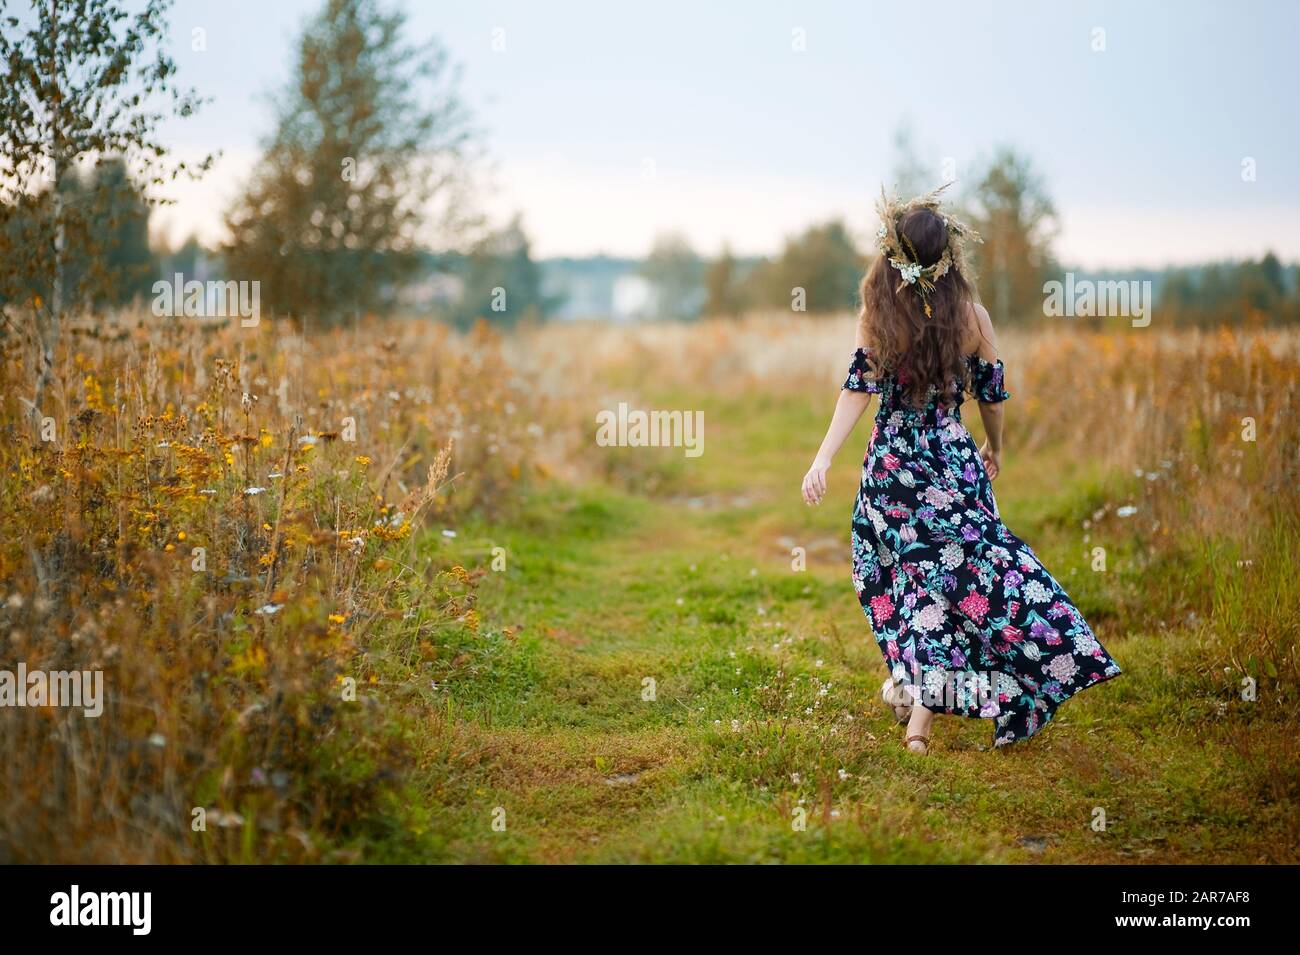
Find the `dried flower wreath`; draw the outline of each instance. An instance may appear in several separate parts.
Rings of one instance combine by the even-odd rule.
[[[932,315],[928,297],[937,282],[952,268],[965,272],[964,245],[966,241],[981,242],[980,235],[941,207],[940,195],[947,188],[946,184],[930,192],[904,202],[887,195],[882,186],[881,197],[876,206],[882,223],[877,233],[877,243],[880,250],[901,276],[900,291],[906,286],[913,286],[921,298],[926,316]],[[948,242],[939,260],[928,266],[921,266],[918,256],[907,237],[899,232],[899,223],[905,215],[917,209],[927,209],[939,215],[948,231]]]

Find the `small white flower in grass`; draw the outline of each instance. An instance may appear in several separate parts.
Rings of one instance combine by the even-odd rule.
[[[457,537],[456,531],[448,529],[443,529],[441,533],[443,537],[453,539]]]
[[[166,739],[164,735],[160,733],[153,733],[148,739],[149,744],[157,748],[163,748],[166,744]]]
[[[815,666],[818,667],[822,667],[824,663],[824,661],[820,659],[819,659],[815,661]]]
[[[279,604],[268,603],[259,608],[255,612],[254,614],[268,616],[276,614],[282,609],[283,605]]]
[[[268,474],[268,479],[274,480],[279,479],[283,477],[283,473],[276,471],[278,472],[272,472]]]
[[[207,488],[201,489],[198,493],[201,495],[211,496],[217,493],[215,489]]]
[[[255,486],[253,487],[249,487],[244,490],[244,494],[248,496],[255,496],[265,492],[268,488]]]
[[[302,435],[297,440],[298,445],[312,446],[316,445],[318,441],[317,437],[313,435]]]
[[[792,782],[796,785],[800,784],[801,780],[801,776],[799,772],[795,772],[791,774]]]
[[[227,812],[217,809],[212,809],[207,812],[207,817],[209,821],[221,828],[237,828],[244,825],[244,817],[237,813],[231,812]]]
[[[733,733],[740,733],[740,725],[739,720],[733,719],[731,722],[731,728]]]
[[[1116,513],[1118,517],[1125,518],[1132,516],[1137,513],[1138,509],[1136,506],[1126,505],[1117,509]]]
[[[684,599],[680,597],[676,598],[675,602],[677,606],[684,606]]]
[[[847,780],[851,775],[843,768],[838,769],[838,776],[841,781]]]
[[[156,444],[156,448],[165,449],[170,447],[170,442],[164,440]]]

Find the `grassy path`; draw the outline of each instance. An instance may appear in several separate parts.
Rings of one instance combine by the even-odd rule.
[[[1295,861],[1295,754],[1283,715],[1234,699],[1230,685],[1216,678],[1213,643],[1180,626],[1129,634],[1116,593],[1144,583],[1125,576],[1120,558],[1108,575],[1090,572],[1077,528],[1106,484],[1069,457],[1010,462],[996,488],[1006,521],[1029,540],[1077,600],[1127,674],[1071,700],[1041,736],[1006,751],[991,751],[988,721],[939,719],[931,758],[906,755],[877,695],[884,665],[848,581],[846,527],[858,468],[849,449],[833,471],[828,505],[806,509],[795,492],[825,408],[665,393],[656,407],[703,407],[708,421],[706,454],[689,462],[670,449],[643,450],[647,469],[620,488],[549,486],[536,491],[510,525],[462,527],[456,540],[429,539],[468,566],[487,566],[492,546],[505,548],[506,570],[483,577],[479,608],[488,637],[443,689],[447,706],[436,714],[423,745],[423,797],[439,857],[471,861],[840,862]],[[791,548],[805,548],[806,570],[793,569]],[[653,496],[633,492],[640,481],[658,488]],[[865,422],[851,442],[865,443]]]

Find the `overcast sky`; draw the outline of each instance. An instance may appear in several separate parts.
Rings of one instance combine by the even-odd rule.
[[[1275,252],[1300,260],[1300,110],[1300,2],[903,2],[569,2],[452,2],[408,0],[411,40],[438,36],[463,68],[462,94],[473,108],[496,172],[486,206],[499,219],[518,209],[540,255],[645,254],[657,233],[680,230],[706,255],[726,241],[741,253],[771,253],[786,236],[815,221],[840,215],[863,237],[875,230],[872,201],[893,165],[895,131],[906,122],[937,185],[949,159],[959,179],[996,146],[1009,143],[1033,157],[1062,213],[1058,252],[1066,263],[1089,267],[1181,263]],[[222,148],[221,163],[203,182],[173,188],[177,204],[158,214],[157,225],[175,239],[194,231],[209,242],[220,235],[220,214],[255,160],[272,118],[264,96],[289,78],[297,29],[322,0],[179,0],[172,12],[173,47],[183,80],[213,100],[198,116],[166,129],[181,156]],[[206,29],[206,51],[191,50],[193,29]],[[1242,181],[1245,159],[1254,162],[1256,181]]]

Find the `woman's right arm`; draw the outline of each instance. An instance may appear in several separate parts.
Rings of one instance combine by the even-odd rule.
[[[871,394],[845,389],[841,390],[828,430],[810,468],[803,481],[802,493],[807,504],[818,504],[826,492],[826,474],[834,458],[866,409],[871,399]]]
[[[1000,461],[1003,445],[1003,402],[988,402],[980,401],[978,405],[987,441],[979,449],[988,479],[994,480],[1000,472]],[[996,363],[998,359],[996,339],[990,316],[982,305],[972,303],[978,335],[978,346],[975,352],[980,358],[990,363]]]
[[[830,424],[815,458],[802,483],[802,495],[807,504],[819,504],[826,492],[826,474],[834,458],[870,403],[871,394],[846,387],[841,389]],[[855,333],[855,348],[862,349],[868,347],[860,322]]]

